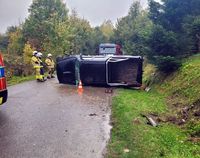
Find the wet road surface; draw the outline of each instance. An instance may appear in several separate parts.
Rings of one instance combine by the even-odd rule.
[[[9,87],[9,96],[8,101],[4,105],[0,106],[0,157],[3,158],[102,158],[105,151],[106,144],[109,138],[109,134],[110,130],[109,121],[110,110],[109,106],[111,98],[111,94],[105,94],[105,88],[100,88],[84,87],[84,91],[83,94],[78,94],[76,87],[68,85],[62,85],[58,84],[57,80],[53,79],[43,83],[39,83],[33,81],[18,85]]]

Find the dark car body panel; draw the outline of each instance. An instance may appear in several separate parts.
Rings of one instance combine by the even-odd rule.
[[[96,84],[101,85],[105,85],[106,81],[106,66],[105,61],[88,61],[83,60],[80,65],[80,79],[82,82],[83,83],[87,85],[91,85],[91,84],[95,85]]]
[[[64,57],[57,60],[57,74],[59,82],[65,84],[76,84],[81,80],[84,85],[110,86],[141,86],[142,82],[142,69],[143,61],[142,57],[138,56],[64,56]]]
[[[69,57],[67,58],[63,58],[63,60],[59,61],[59,64],[57,64],[57,76],[60,83],[64,83],[75,84],[76,79],[75,76],[75,64],[77,60],[77,58],[73,57]]]

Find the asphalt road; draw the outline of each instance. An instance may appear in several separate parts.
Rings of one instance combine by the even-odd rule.
[[[109,122],[110,109],[109,107],[111,95],[105,93],[105,88],[98,88],[84,87],[83,94],[79,94],[75,86],[63,85],[58,84],[56,79],[46,81],[45,83],[38,83],[35,81],[28,82],[14,86],[8,88],[9,96],[8,101],[4,105],[0,106],[0,158],[102,158],[105,151],[107,140],[108,142],[110,129]]]

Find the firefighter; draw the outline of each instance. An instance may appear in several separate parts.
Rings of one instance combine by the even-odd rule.
[[[45,62],[47,66],[48,72],[48,78],[47,76],[48,79],[53,78],[55,78],[54,74],[53,76],[55,69],[55,64],[52,58],[52,54],[48,54],[46,59]]]
[[[45,79],[44,74],[44,65],[42,59],[42,54],[43,53],[39,52],[38,51],[37,56],[39,62],[40,68],[40,75],[41,77],[43,82],[47,80]]]
[[[38,56],[38,52],[36,50],[35,52],[34,50],[33,55],[31,59],[31,62],[33,66],[33,67],[35,70],[36,80],[38,81],[42,81],[42,76],[40,74],[40,66],[41,68],[40,63],[37,56]]]

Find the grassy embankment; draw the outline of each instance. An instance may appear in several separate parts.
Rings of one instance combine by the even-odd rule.
[[[8,86],[12,86],[20,83],[28,81],[35,80],[35,76],[33,75],[25,77],[15,76],[14,76],[10,79],[7,81]]]
[[[157,158],[161,157],[170,158],[200,158],[200,144],[199,140],[200,134],[200,61],[200,54],[187,60],[180,69],[180,70],[165,79],[163,83],[154,85],[152,89],[149,92],[133,90],[124,90],[122,89],[118,91],[118,95],[113,99],[112,112],[112,120],[113,126],[111,138],[108,148],[107,158]],[[147,124],[147,119],[141,115],[149,115],[159,123],[159,127],[153,127]],[[151,72],[151,67],[147,67],[146,72]]]

